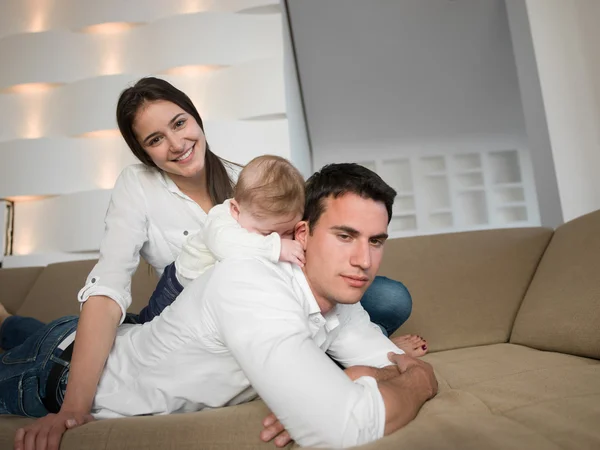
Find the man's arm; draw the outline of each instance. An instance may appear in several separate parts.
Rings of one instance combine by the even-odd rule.
[[[437,382],[430,365],[407,355],[390,354],[390,361],[395,364],[380,369],[367,366],[353,366],[343,370],[352,381],[364,376],[376,378],[386,406],[386,416],[385,435],[390,434],[407,424],[414,419],[423,403],[437,393]],[[263,422],[264,429],[259,436],[266,442],[274,440],[276,447],[285,447],[292,439],[288,432],[274,414],[270,414]]]

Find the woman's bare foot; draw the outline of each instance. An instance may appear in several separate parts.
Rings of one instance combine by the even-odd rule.
[[[428,350],[427,341],[419,336],[415,335],[405,335],[392,338],[391,339],[392,342],[410,356],[414,357],[418,357],[422,356],[426,354]]]
[[[11,316],[11,314],[6,310],[2,304],[1,302],[0,305],[0,326],[6,318]]]

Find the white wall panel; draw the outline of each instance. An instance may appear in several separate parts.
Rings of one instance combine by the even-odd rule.
[[[98,24],[120,22],[139,23],[150,22],[176,14],[185,14],[209,11],[257,13],[265,11],[270,11],[269,6],[273,9],[278,6],[280,0],[114,0],[92,1],[72,0],[3,0],[2,13],[0,17],[0,38],[9,35],[27,32],[37,32],[55,29],[78,30]]]
[[[205,129],[208,143],[216,154],[231,161],[241,164],[245,164],[253,158],[262,154],[274,154],[290,158],[288,125],[286,119],[265,121],[222,121],[205,123]]]
[[[141,77],[151,75],[165,78],[190,96],[204,120],[208,142],[217,155],[244,164],[257,155],[268,153],[291,157],[285,99],[281,13],[280,0],[104,0],[6,0],[0,3],[0,60],[8,62],[0,73],[0,197],[15,200],[15,223],[14,254],[5,258],[5,267],[45,264],[51,262],[95,257],[103,230],[103,218],[112,187],[123,167],[136,161],[117,131],[115,109],[119,94]]]
[[[281,42],[281,18],[277,15],[245,15],[221,13],[197,13],[170,17],[130,31],[128,39],[124,42],[126,58],[124,72],[143,71],[149,73],[157,73],[173,67],[197,64],[231,65],[258,59],[280,56],[282,51]]]
[[[211,112],[211,117],[247,119],[280,114],[285,115],[286,108],[285,101],[285,91],[283,73],[283,58],[273,58],[266,60],[261,60],[239,65],[216,72],[211,79],[206,98],[206,109]]]
[[[175,16],[117,34],[95,35],[65,31],[53,31],[15,35],[0,39],[0,61],[11,61],[0,73],[0,90],[19,84],[44,82],[55,83],[69,83],[97,75],[109,75],[123,73],[158,73],[173,67],[200,64],[233,65],[253,60],[282,56],[280,15],[244,15],[224,13],[200,13]],[[204,43],[197,46],[193,43]]]
[[[142,75],[125,74],[90,78],[34,94],[0,94],[0,141],[47,136],[76,136],[100,130],[116,129],[115,110],[118,97],[124,88],[136,82]],[[284,115],[286,110],[281,59],[268,59],[248,63],[196,76],[162,76],[190,96],[204,120],[229,120]]]
[[[0,90],[14,85],[27,83],[50,82],[64,83],[91,76],[95,73],[94,68],[97,64],[97,57],[90,49],[92,42],[89,35],[75,34],[65,31],[49,31],[40,33],[30,33],[10,36],[0,40],[0,59],[3,63],[3,69],[0,73]]]
[[[71,252],[87,252],[97,250],[104,231],[104,218],[111,194],[111,190],[98,190],[78,193],[29,202],[20,202],[15,204],[15,231],[13,247],[13,254],[18,255],[34,253]]]
[[[100,130],[116,129],[117,125],[115,112],[118,98],[123,89],[133,84],[141,76],[137,75],[115,75],[111,76],[94,77],[67,85],[53,90],[45,109],[50,122],[49,131],[50,135],[69,136],[78,136],[83,134]]]
[[[111,189],[122,168],[137,161],[119,136],[114,138],[90,139],[47,138],[26,140],[11,141],[0,143],[0,198],[20,196],[57,195],[96,189]]]

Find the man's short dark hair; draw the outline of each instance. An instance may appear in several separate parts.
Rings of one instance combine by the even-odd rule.
[[[386,183],[378,174],[363,166],[353,163],[338,163],[324,166],[321,170],[313,174],[306,182],[306,200],[303,220],[307,221],[311,233],[325,209],[325,199],[330,197],[337,198],[346,194],[351,193],[366,199],[370,199],[384,204],[388,214],[388,224],[391,220],[393,203],[396,196],[396,191]]]

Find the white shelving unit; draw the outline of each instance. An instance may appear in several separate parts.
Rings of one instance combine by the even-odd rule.
[[[522,149],[503,149],[476,152],[445,152],[441,154],[414,155],[357,162],[375,171],[397,191],[389,233],[393,237],[466,230],[520,226],[534,226],[540,223],[532,176],[523,176],[530,167]]]

